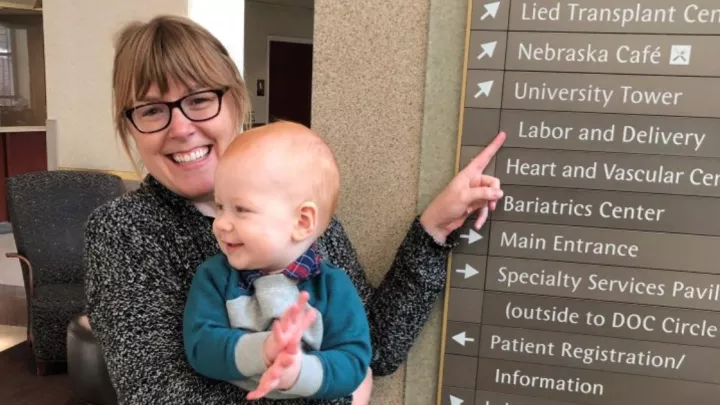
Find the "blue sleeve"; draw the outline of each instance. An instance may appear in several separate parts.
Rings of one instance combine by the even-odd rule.
[[[266,370],[263,347],[267,332],[249,332],[231,327],[225,303],[225,294],[230,270],[218,265],[211,260],[199,267],[193,279],[188,295],[184,313],[183,325],[184,345],[187,359],[195,371],[207,377],[219,380],[240,380],[259,375]]]
[[[312,351],[307,354],[319,357],[323,372],[323,379],[319,390],[311,398],[327,399],[345,397],[351,395],[363,381],[367,373],[372,354],[372,348],[366,312],[361,299],[349,277],[342,270],[337,271],[328,272],[327,283],[328,304],[326,312],[323,316],[323,340],[320,351]]]

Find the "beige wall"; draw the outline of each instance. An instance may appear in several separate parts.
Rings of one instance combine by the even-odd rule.
[[[160,13],[187,14],[187,0],[127,0],[119,1],[73,0],[72,2],[62,1],[45,1],[43,9],[48,119],[57,119],[57,162],[60,167],[133,171],[132,166],[122,152],[114,136],[111,107],[111,81],[114,35],[126,22],[136,19],[145,19]]]
[[[313,87],[313,126],[328,138],[337,152],[343,176],[343,197],[339,213],[358,251],[361,261],[375,283],[379,282],[389,266],[410,222],[453,177],[455,163],[467,0],[414,0],[347,2],[332,0],[316,0]],[[436,403],[443,300],[442,296],[419,340],[415,344],[405,367],[392,376],[377,379],[372,403],[382,404],[429,405]]]
[[[305,1],[285,4],[279,4],[260,2],[249,0],[246,3],[245,48],[245,79],[251,95],[251,100],[255,114],[255,122],[267,123],[267,90],[264,96],[257,97],[257,79],[265,79],[266,89],[268,82],[267,73],[267,44],[269,36],[277,36],[313,40],[313,12],[312,5]]]
[[[379,282],[389,267],[410,222],[446,184],[454,173],[461,72],[467,0],[372,0],[361,2],[338,2],[334,0],[317,0],[315,6],[315,29],[313,87],[313,126],[327,137],[337,152],[343,177],[342,198],[339,213],[358,251],[360,259],[374,282]],[[439,361],[442,297],[421,337],[416,343],[405,367],[392,376],[377,379],[372,403],[383,404],[431,405],[435,403]]]

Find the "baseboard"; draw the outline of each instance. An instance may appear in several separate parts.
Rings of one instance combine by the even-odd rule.
[[[10,285],[4,284],[0,284],[0,296],[4,297],[8,297],[25,298],[25,290],[23,286]]]

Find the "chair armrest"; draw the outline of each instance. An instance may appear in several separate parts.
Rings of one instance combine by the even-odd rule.
[[[29,295],[34,298],[33,279],[33,271],[32,266],[29,260],[24,256],[18,253],[14,253],[6,253],[6,258],[16,258],[27,265],[28,269],[29,284],[28,288],[30,293]]]

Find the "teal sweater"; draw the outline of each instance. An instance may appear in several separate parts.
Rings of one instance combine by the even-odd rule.
[[[189,363],[199,373],[208,377],[231,382],[249,391],[255,388],[262,373],[267,369],[263,357],[263,346],[272,324],[297,298],[300,291],[307,291],[310,297],[308,304],[316,313],[316,320],[303,337],[303,359],[299,378],[294,386],[284,391],[274,391],[267,397],[278,399],[298,397],[329,399],[350,396],[365,378],[372,355],[368,322],[362,302],[350,279],[344,271],[326,262],[322,262],[320,274],[298,284],[283,274],[263,276],[252,282],[252,286],[245,285],[241,272],[233,269],[224,255],[220,254],[210,258],[198,268],[190,288],[184,314],[184,346]]]

